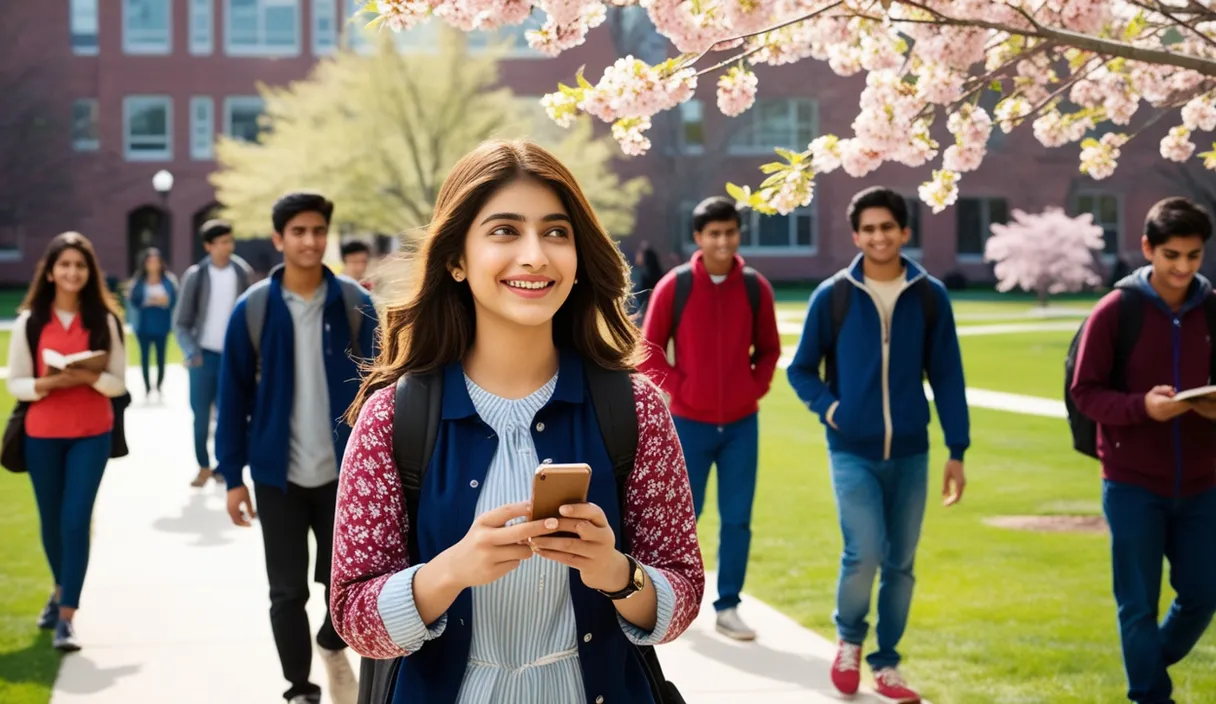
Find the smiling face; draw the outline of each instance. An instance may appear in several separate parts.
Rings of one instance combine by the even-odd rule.
[[[323,214],[312,211],[304,211],[292,218],[285,224],[281,233],[275,232],[272,238],[277,249],[283,253],[285,262],[292,266],[303,269],[313,269],[321,266],[327,245],[328,225]]]
[[[155,253],[150,253],[147,258],[145,264],[145,269],[148,275],[155,276],[161,275],[163,271],[163,263],[159,255]]]
[[[694,239],[701,251],[706,266],[713,272],[728,272],[734,261],[734,257],[740,246],[740,228],[737,220],[731,218],[726,220],[716,220],[708,222],[700,231],[694,231]]]
[[[47,275],[48,280],[55,286],[58,291],[79,295],[89,281],[89,267],[84,254],[74,247],[67,247],[59,255]]]
[[[569,214],[556,193],[547,186],[533,179],[517,179],[506,184],[489,197],[474,219],[466,237],[463,256],[451,274],[459,281],[466,281],[471,290],[477,317],[490,316],[518,325],[532,327],[550,323],[569,295],[578,271],[577,252]]]
[[[901,228],[891,211],[885,207],[870,207],[860,213],[857,230],[853,234],[854,243],[862,252],[866,260],[878,265],[885,265],[897,260],[900,256],[901,247],[909,241],[910,231],[907,227]]]
[[[1153,247],[1146,236],[1142,238],[1142,249],[1152,268],[1152,284],[1159,290],[1173,292],[1184,297],[1203,261],[1204,241],[1199,235],[1177,236],[1168,237],[1161,245]]]

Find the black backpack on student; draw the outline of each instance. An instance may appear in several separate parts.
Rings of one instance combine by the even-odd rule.
[[[829,301],[831,316],[831,337],[826,341],[825,368],[824,379],[833,393],[838,393],[836,355],[836,344],[851,302],[851,297],[855,286],[849,279],[847,273],[840,272],[834,276]],[[926,325],[926,333],[924,337],[923,365],[926,375],[929,369],[932,346],[932,336],[928,332],[936,327],[938,315],[938,303],[936,294],[928,278],[923,276],[911,284],[910,289],[914,289],[921,299],[921,303]]]
[[[395,390],[395,410],[392,430],[393,454],[405,496],[405,505],[410,527],[407,540],[411,564],[418,563],[417,531],[413,529],[424,474],[434,449],[440,423],[443,392],[443,376],[441,372],[423,375],[404,375],[398,380]],[[624,514],[625,493],[624,485],[633,469],[637,447],[638,429],[632,381],[628,372],[606,370],[588,363],[585,368],[590,394],[602,436],[613,466],[622,518]],[[360,670],[358,704],[387,704],[391,699],[401,659],[381,660],[362,658]],[[687,704],[673,684],[665,679],[654,647],[637,645],[656,704]]]
[[[1117,286],[1119,292],[1116,340],[1109,382],[1112,389],[1126,390],[1125,365],[1139,337],[1143,318],[1143,294],[1133,285]],[[1064,363],[1064,401],[1074,449],[1082,454],[1097,459],[1097,422],[1078,411],[1071,394],[1071,388],[1075,374],[1080,339],[1090,317],[1085,317],[1072,340]],[[1216,296],[1209,295],[1205,300],[1203,306],[1213,349],[1212,371],[1216,371]]]

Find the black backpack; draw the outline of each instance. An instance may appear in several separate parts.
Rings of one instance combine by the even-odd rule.
[[[440,423],[443,392],[443,374],[439,372],[425,375],[404,375],[398,380],[395,390],[395,411],[392,429],[393,454],[405,496],[405,505],[410,527],[414,526],[423,477],[434,449]],[[588,363],[585,368],[591,398],[616,479],[618,499],[624,517],[625,483],[633,469],[637,446],[638,428],[632,382],[629,372],[606,370]],[[382,660],[362,658],[360,670],[358,704],[387,704],[391,700],[401,659]],[[650,646],[637,646],[656,704],[686,704],[675,685],[665,679],[654,648]],[[410,529],[407,540],[411,564],[418,563],[417,531]]]
[[[829,301],[831,314],[831,335],[827,342],[827,351],[825,355],[825,381],[833,393],[838,393],[836,355],[836,343],[850,305],[852,293],[855,286],[844,271],[834,275]],[[927,375],[930,365],[930,359],[932,347],[932,336],[930,332],[936,327],[938,315],[938,303],[936,294],[928,278],[923,276],[909,285],[920,297],[927,332],[924,336],[923,367]]]
[[[1143,294],[1133,286],[1120,286],[1115,348],[1109,383],[1112,389],[1126,390],[1126,363],[1139,337],[1143,318]],[[1089,318],[1088,316],[1079,327],[1071,342],[1064,364],[1064,401],[1074,449],[1082,454],[1097,459],[1097,422],[1079,412],[1072,398],[1071,389],[1075,373],[1080,340]],[[1216,371],[1216,296],[1208,295],[1203,305],[1213,352],[1212,369]]]
[[[675,268],[676,275],[670,338],[674,339],[685,307],[691,292],[694,277],[691,263],[685,263]],[[749,266],[743,266],[742,273],[745,287],[753,316],[753,344],[756,337],[761,299],[761,290],[758,272]]]

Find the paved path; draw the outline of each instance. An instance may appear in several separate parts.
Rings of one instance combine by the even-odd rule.
[[[65,657],[52,694],[52,704],[143,704],[152,702],[249,704],[278,702],[285,685],[280,673],[268,619],[268,599],[259,529],[233,527],[223,510],[223,492],[212,484],[200,491],[187,486],[194,472],[185,372],[171,366],[165,385],[166,405],[147,405],[139,391],[126,418],[131,455],[109,465],[95,509],[92,557],[77,625],[85,650]],[[658,650],[666,673],[693,704],[817,703],[838,701],[827,678],[834,645],[756,600],[746,597],[742,612],[762,637],[747,645],[726,639],[713,632],[713,575],[700,618],[681,639]],[[323,591],[315,586],[309,606],[314,632],[321,619]],[[314,658],[314,681],[325,687],[323,666]],[[853,701],[881,702],[871,694]]]

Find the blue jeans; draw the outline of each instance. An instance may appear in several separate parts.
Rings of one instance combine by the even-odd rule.
[[[60,606],[78,608],[89,557],[91,519],[95,500],[109,456],[111,443],[110,432],[102,434],[83,438],[26,438],[24,448],[40,517],[43,546],[56,585],[62,587]]]
[[[194,443],[197,463],[200,468],[212,468],[208,447],[212,412],[217,399],[221,357],[219,353],[203,349],[200,353],[202,362],[199,366],[189,366],[189,382],[190,402],[194,418]]]
[[[837,605],[834,617],[840,639],[851,644],[862,645],[868,633],[868,617],[874,580],[878,569],[882,569],[879,587],[876,632],[878,650],[866,657],[872,670],[897,666],[901,660],[896,648],[906,628],[914,587],[914,558],[920,535],[928,491],[928,454],[921,454],[887,460],[872,460],[848,453],[829,452],[829,461],[844,545],[837,591]]]
[[[695,511],[698,520],[702,510],[711,466],[717,466],[720,525],[718,564],[718,598],[713,605],[718,612],[739,605],[746,573],[751,539],[750,521],[757,477],[758,451],[758,414],[753,414],[725,426],[720,426],[677,417],[672,418],[684,453],[692,491]]]
[[[155,387],[158,392],[162,388],[165,375],[165,361],[167,334],[159,335],[148,335],[140,334],[138,338],[141,355],[141,367],[143,380],[145,384],[145,390],[150,393],[153,387],[150,378],[150,369],[151,353],[154,347],[157,357],[157,382]]]
[[[1128,699],[1139,704],[1171,703],[1172,683],[1166,669],[1184,658],[1200,638],[1216,612],[1216,488],[1186,499],[1163,497],[1136,486],[1107,480],[1103,482],[1103,507],[1111,532],[1113,587],[1117,607],[1125,671],[1129,686]],[[1177,594],[1163,622],[1158,625],[1158,608],[1164,558],[1170,562],[1170,584]]]

